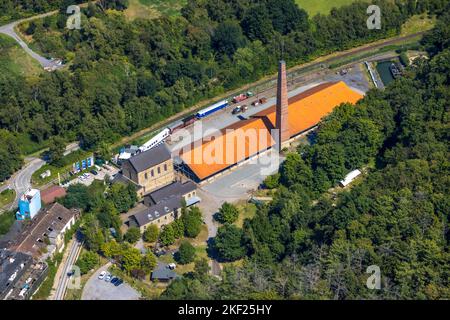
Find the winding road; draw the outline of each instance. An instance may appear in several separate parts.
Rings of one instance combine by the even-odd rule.
[[[51,60],[46,58],[42,56],[30,49],[26,43],[19,37],[15,30],[16,26],[23,22],[41,18],[57,13],[57,11],[50,12],[28,18],[23,19],[15,21],[6,25],[0,26],[0,33],[8,36],[14,39],[32,58],[38,61],[43,68],[50,68],[54,70],[62,67],[64,65],[58,65],[55,60]]]
[[[16,193],[16,197],[7,210],[11,210],[17,207],[19,198],[27,189],[31,187],[31,180],[32,174],[44,165],[45,161],[38,158],[34,158],[26,164],[22,169],[17,172],[0,188],[0,192],[8,188],[14,189]]]

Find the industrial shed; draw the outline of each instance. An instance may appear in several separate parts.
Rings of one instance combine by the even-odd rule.
[[[212,137],[205,137],[200,141],[193,142],[187,151],[182,151],[181,157],[187,172],[191,174],[194,179],[200,182],[210,178],[238,164],[271,148],[276,144],[271,131],[276,128],[276,105],[254,115],[249,119],[238,122],[221,130],[221,135]],[[348,87],[343,81],[323,83],[288,99],[288,116],[287,123],[290,140],[318,125],[321,119],[333,111],[335,107],[343,103],[355,103],[362,98],[362,95]],[[254,132],[258,132],[256,143],[249,144],[249,140]],[[211,158],[217,160],[211,164]]]

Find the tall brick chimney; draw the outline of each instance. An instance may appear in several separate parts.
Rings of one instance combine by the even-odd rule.
[[[285,61],[281,60],[279,63],[278,79],[277,86],[277,91],[276,114],[276,127],[279,131],[278,136],[279,141],[277,141],[279,149],[283,148],[283,143],[289,140],[290,136],[289,132],[288,115],[288,92],[287,87],[286,66]]]

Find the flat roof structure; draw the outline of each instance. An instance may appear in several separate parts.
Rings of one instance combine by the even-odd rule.
[[[254,115],[249,119],[238,122],[221,130],[219,134],[206,137],[192,143],[188,149],[181,151],[181,159],[200,181],[211,177],[274,146],[275,142],[272,132],[276,125],[276,106],[274,105]],[[343,81],[323,83],[293,97],[288,100],[288,122],[290,139],[316,126],[322,118],[332,112],[335,107],[343,103],[350,103],[354,104],[364,96],[349,88]]]
[[[8,294],[9,291],[13,289],[15,283],[20,279],[23,274],[28,268],[32,261],[32,257],[27,254],[19,252],[15,252],[5,249],[0,249],[0,299],[4,299]]]

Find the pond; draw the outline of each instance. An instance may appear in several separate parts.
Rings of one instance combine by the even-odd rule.
[[[393,61],[384,61],[379,63],[378,63],[376,67],[378,74],[379,74],[384,85],[386,86],[391,82],[394,80],[394,79],[391,72],[389,68]]]

